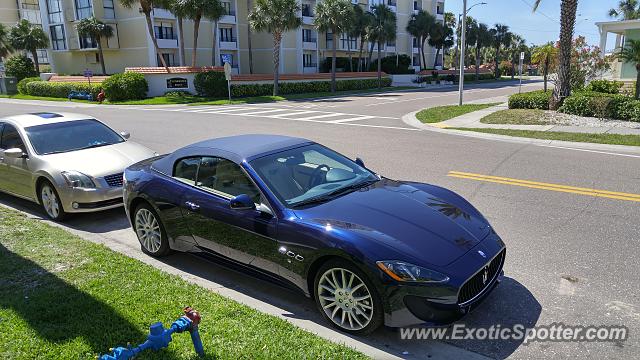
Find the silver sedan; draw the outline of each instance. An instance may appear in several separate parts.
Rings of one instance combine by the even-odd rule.
[[[0,120],[0,191],[39,203],[49,218],[61,222],[67,213],[92,212],[122,206],[122,175],[125,168],[132,164],[156,155],[153,151],[139,144],[127,140],[130,136],[126,132],[118,133],[103,123],[89,116],[80,114],[43,112],[9,117]]]

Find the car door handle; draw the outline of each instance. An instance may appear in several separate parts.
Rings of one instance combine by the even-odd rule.
[[[199,210],[200,206],[197,204],[190,201],[185,202],[185,204],[186,208],[192,211],[196,211]]]

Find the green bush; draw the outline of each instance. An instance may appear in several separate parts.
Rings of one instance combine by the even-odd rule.
[[[617,94],[613,94],[593,92],[576,92],[571,96],[566,98],[562,106],[557,110],[564,113],[582,116],[605,118],[634,121],[640,121],[640,101],[628,96]]]
[[[145,99],[148,89],[148,84],[143,74],[132,72],[125,72],[123,73],[115,74],[106,79],[102,84],[106,98],[110,101],[119,101],[141,99]]]
[[[15,55],[6,60],[5,65],[5,71],[7,76],[12,77],[16,77],[18,81],[30,77],[34,77],[38,75],[35,70],[33,61],[25,55]]]
[[[194,82],[194,86],[196,91],[198,95],[208,97],[225,97],[227,94],[227,82],[224,73],[217,71],[207,71],[205,72],[201,72],[195,75]]]
[[[50,82],[46,81],[33,81],[27,83],[25,86],[25,92],[27,95],[59,98],[67,98],[71,91],[81,91],[91,93],[94,99],[96,98],[102,87],[102,84],[98,83],[93,83],[90,85],[87,83]]]
[[[25,94],[26,96],[27,92],[26,85],[31,82],[38,81],[43,81],[38,77],[29,77],[23,79],[19,81],[17,85],[17,89],[20,94]]]
[[[551,91],[544,92],[542,89],[537,91],[527,92],[519,94],[515,94],[510,96],[508,101],[508,105],[510,109],[536,109],[549,110],[549,103],[552,93]]]
[[[336,67],[337,71],[349,71],[349,57],[336,57]],[[332,56],[327,57],[319,63],[319,72],[326,73],[331,72]],[[353,71],[357,71],[358,66],[356,57],[352,59],[352,64],[351,68]]]
[[[618,94],[623,86],[624,82],[601,79],[603,80],[592,80],[587,86],[584,90],[603,93],[614,94]]]

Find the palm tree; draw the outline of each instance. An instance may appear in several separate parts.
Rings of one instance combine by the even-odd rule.
[[[7,57],[13,50],[13,49],[10,43],[10,38],[8,29],[4,25],[0,23],[0,62],[1,62],[3,58]]]
[[[640,40],[628,39],[626,41],[626,45],[620,52],[617,56],[624,61],[635,65],[637,73],[637,77],[635,93],[635,98],[640,100]]]
[[[512,35],[509,31],[509,26],[501,24],[496,24],[490,31],[493,38],[493,43],[495,50],[495,56],[494,60],[495,64],[495,77],[498,78],[500,77],[499,61],[500,61],[500,50],[502,46],[507,47],[511,43],[511,39]]]
[[[217,21],[224,15],[225,10],[219,0],[187,0],[187,12],[188,16],[193,22],[193,45],[191,66],[195,67],[197,63],[197,47],[200,25],[203,18],[214,20],[215,26],[217,28]],[[217,29],[214,30],[214,44],[217,39]],[[214,49],[213,48],[215,54],[215,47]]]
[[[378,83],[378,88],[381,89],[382,85],[382,81],[381,74],[382,70],[381,65],[382,61],[381,56],[381,46],[389,41],[396,39],[397,31],[397,18],[395,13],[387,5],[381,4],[371,6],[372,21],[369,29],[372,36],[377,42],[377,61]]]
[[[9,39],[12,48],[19,50],[24,50],[28,52],[32,55],[36,72],[39,74],[39,64],[37,52],[37,49],[47,48],[49,46],[49,42],[48,38],[41,27],[33,25],[27,19],[21,19],[16,25],[11,28]]]
[[[487,24],[482,23],[478,23],[475,32],[476,32],[475,37],[475,77],[476,81],[479,80],[479,68],[481,61],[481,52],[482,48],[486,47],[491,45],[492,41],[492,37]]]
[[[324,0],[316,5],[314,23],[319,32],[331,32],[333,36],[332,45],[331,85],[331,92],[336,92],[336,66],[337,48],[338,36],[347,29],[347,25],[352,17],[353,7],[349,0]]]
[[[184,66],[186,62],[183,25],[184,19],[189,17],[189,5],[187,0],[169,0],[167,4],[167,10],[171,11],[176,17],[178,30],[179,34],[179,43],[180,65]]]
[[[205,15],[205,17],[214,22],[213,29],[212,56],[213,58],[212,65],[216,66],[218,62],[218,56],[216,56],[216,44],[218,44],[218,24],[221,18],[225,15],[227,15],[227,10],[223,7],[221,2],[216,0],[211,4],[210,9]]]
[[[547,44],[535,48],[532,54],[532,63],[534,63],[542,66],[543,70],[544,86],[544,91],[547,92],[547,82],[549,70],[553,65],[555,63],[558,51],[551,41]]]
[[[296,0],[256,0],[254,7],[248,17],[250,27],[257,31],[265,31],[272,34],[274,43],[273,53],[274,71],[274,85],[273,96],[278,95],[279,68],[280,64],[280,54],[282,37],[285,32],[300,28],[302,21],[298,14],[302,9]]]
[[[428,38],[433,26],[435,26],[436,22],[435,16],[421,9],[417,14],[413,14],[407,25],[406,29],[409,34],[418,39],[418,45],[421,56],[422,69],[426,68],[426,58],[424,52],[425,43]]]
[[[578,0],[561,0],[560,34],[559,39],[558,75],[556,84],[550,104],[550,109],[555,110],[561,105],[565,98],[569,96],[571,92],[571,62],[572,44],[577,10]],[[536,11],[541,1],[542,0],[536,0],[532,11]]]
[[[434,63],[434,67],[438,66],[438,62],[439,56],[441,50],[449,48],[454,45],[453,35],[454,33],[453,29],[447,25],[445,20],[444,24],[438,23],[432,27],[429,37],[428,44],[436,49],[436,51]]]
[[[611,8],[607,14],[611,17],[616,17],[622,20],[629,20],[636,19],[640,18],[640,5],[638,0],[622,0],[618,2],[618,8]]]
[[[478,30],[478,22],[472,17],[468,16],[467,18],[466,27],[467,25],[465,37],[466,38],[465,45],[465,58],[463,64],[468,67],[468,58],[471,54],[468,50],[469,44],[475,44],[477,40]]]
[[[528,48],[524,39],[520,36],[514,33],[511,37],[511,41],[509,45],[509,50],[511,54],[511,79],[513,80],[515,76],[515,65],[519,60],[519,56],[521,52],[527,52]]]
[[[76,29],[81,36],[90,37],[96,42],[98,50],[99,59],[103,75],[106,75],[106,70],[102,45],[102,39],[110,39],[114,34],[113,28],[109,25],[97,20],[94,16],[82,19],[75,25]]]
[[[249,25],[247,28],[247,45],[248,49],[249,69],[249,73],[253,75],[253,56],[252,41],[251,28]],[[248,0],[246,1],[247,9],[251,9],[252,7],[252,0]]]
[[[359,39],[359,46],[358,67],[357,71],[362,71],[363,59],[362,60],[364,45],[367,39],[367,33],[371,20],[371,15],[367,12],[365,12],[361,6],[357,4],[353,4],[353,9],[354,18],[353,25],[353,33],[354,37]]]
[[[166,1],[160,0],[119,0],[120,4],[127,9],[131,9],[139,6],[140,10],[145,16],[147,27],[148,34],[152,40],[156,54],[159,59],[162,66],[166,69],[167,73],[170,71],[160,51],[154,32],[153,24],[151,18],[151,13],[154,7],[155,6],[159,7],[166,6]]]

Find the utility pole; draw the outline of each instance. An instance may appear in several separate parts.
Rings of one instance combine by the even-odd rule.
[[[463,0],[463,14],[461,22],[461,35],[460,54],[459,77],[459,90],[458,103],[460,107],[463,103],[463,99],[464,77],[464,66],[465,52],[466,30],[467,4],[467,0]]]

